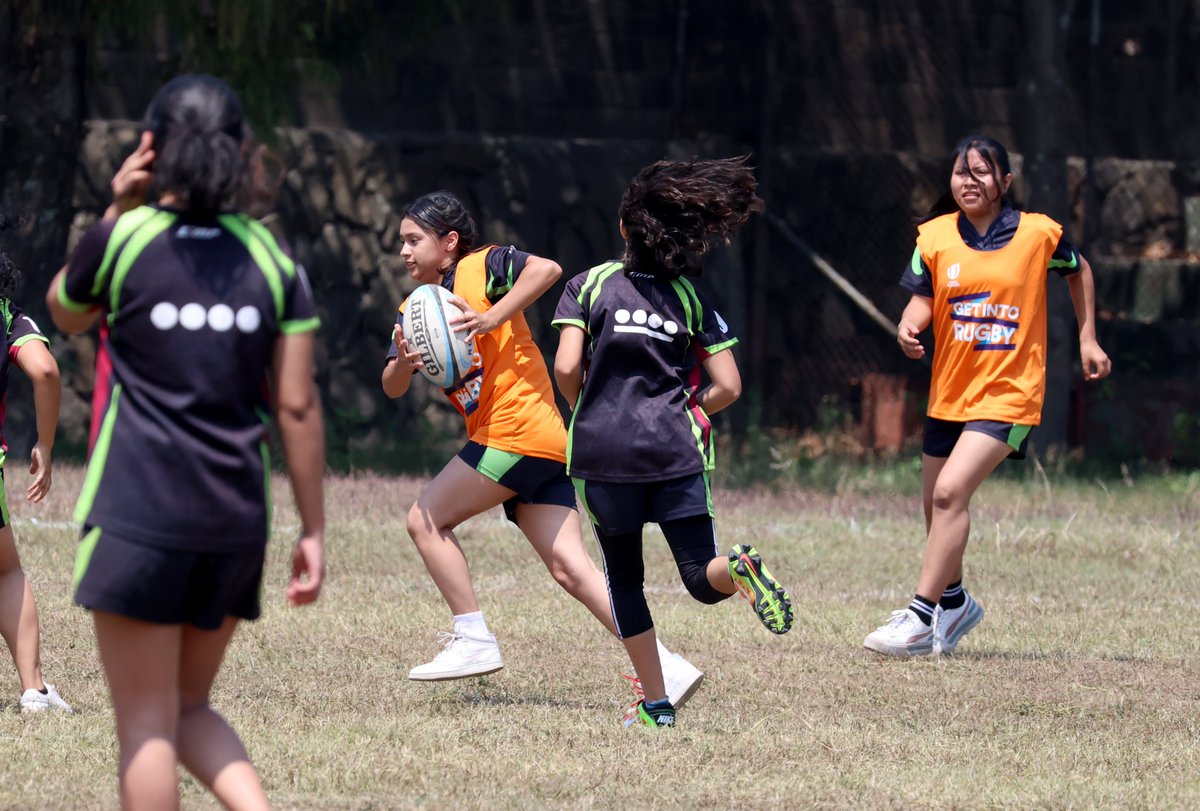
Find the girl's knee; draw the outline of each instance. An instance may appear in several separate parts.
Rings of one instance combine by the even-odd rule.
[[[434,530],[432,518],[418,501],[411,507],[407,515],[406,528],[410,538],[418,544]]]
[[[940,511],[965,510],[972,494],[959,484],[943,484],[939,482],[934,488],[931,499],[931,506],[934,511]]]

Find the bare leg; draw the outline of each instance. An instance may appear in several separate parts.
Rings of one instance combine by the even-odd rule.
[[[0,527],[0,632],[8,646],[18,672],[22,691],[30,689],[44,689],[40,666],[38,614],[31,588],[22,569],[11,526]]]
[[[577,512],[567,507],[544,504],[520,504],[516,510],[519,526],[556,581],[570,594],[583,604],[611,633],[616,634],[605,577],[584,547]],[[651,650],[656,652],[651,634]]]
[[[1004,442],[976,431],[963,431],[936,479],[932,492],[930,529],[917,593],[936,602],[948,584],[961,574],[963,557],[969,534],[970,522],[968,509],[970,500],[977,488],[1011,451]]]
[[[432,578],[455,616],[479,610],[466,558],[453,531],[458,524],[504,502],[515,493],[483,475],[455,456],[427,486],[409,512],[407,528]]]
[[[151,624],[95,610],[93,616],[98,649],[108,682],[116,722],[119,747],[119,780],[122,808],[127,811],[179,809],[176,763],[176,735],[179,716],[179,696],[178,675],[181,640],[181,626]]]
[[[665,683],[657,648],[655,629],[652,626],[649,630],[621,640],[628,654],[640,681],[645,699],[650,702],[660,700],[667,697]]]
[[[205,631],[189,626],[183,627],[179,679],[181,709],[178,728],[178,754],[180,762],[231,811],[269,811],[270,806],[257,772],[237,734],[209,704],[209,695],[226,649],[239,621],[230,616],[217,631]]]
[[[923,454],[922,458],[923,488],[923,507],[927,537],[931,529],[933,510],[933,494],[937,479],[946,463],[949,457],[935,457]],[[949,582],[954,582],[961,579],[962,575],[962,565]],[[940,597],[939,593],[930,598]]]

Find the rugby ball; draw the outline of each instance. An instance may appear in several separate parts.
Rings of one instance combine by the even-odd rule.
[[[418,371],[432,383],[441,388],[449,388],[459,383],[471,368],[476,350],[474,337],[465,341],[460,333],[456,333],[450,320],[462,314],[462,310],[451,302],[452,293],[440,285],[426,284],[416,288],[407,300],[402,321],[402,333],[409,346],[420,353],[423,366]]]

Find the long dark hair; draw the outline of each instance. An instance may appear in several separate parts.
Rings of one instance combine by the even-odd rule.
[[[7,230],[25,227],[27,220],[24,215],[15,215],[0,211],[0,298],[10,298],[20,286],[22,277],[19,269],[9,256],[3,235]]]
[[[472,251],[477,247],[479,236],[477,225],[464,204],[453,194],[444,190],[438,190],[422,196],[411,203],[404,212],[403,217],[412,220],[424,231],[438,237],[443,237],[453,231],[458,233],[457,255],[462,256]]]
[[[950,172],[953,173],[959,161],[963,162],[969,172],[975,177],[968,161],[968,153],[975,150],[989,167],[989,172],[996,181],[998,188],[1004,176],[1011,174],[1011,163],[1007,149],[997,140],[988,136],[976,133],[966,136],[955,146],[950,157]],[[942,215],[959,211],[958,203],[954,200],[951,190],[947,189],[932,206],[927,214],[917,220],[919,225]],[[1008,192],[1001,196],[1001,203],[1018,208]]]
[[[243,108],[235,92],[224,81],[202,73],[177,76],[159,89],[147,110],[145,126],[153,134],[156,156],[153,168],[155,181],[160,190],[175,193],[184,208],[211,213],[230,203],[243,185],[246,164],[243,143],[246,133]]]
[[[763,210],[763,201],[756,195],[757,181],[751,168],[746,165],[748,156],[713,160],[660,161],[644,168],[635,176],[621,199],[619,214],[626,236],[625,262],[630,269],[666,278],[677,278],[681,275],[698,276],[702,273],[701,260],[715,239],[729,237],[756,212]]]

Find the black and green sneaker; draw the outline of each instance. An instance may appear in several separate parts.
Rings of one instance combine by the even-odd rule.
[[[644,699],[639,699],[627,711],[623,725],[627,728],[631,726],[638,725],[654,728],[674,727],[676,719],[676,709],[665,699],[648,704]]]
[[[785,589],[775,580],[762,562],[759,552],[752,546],[738,544],[729,553],[729,570],[735,587],[752,605],[760,620],[769,631],[776,634],[784,634],[792,627],[793,619],[790,597]]]

